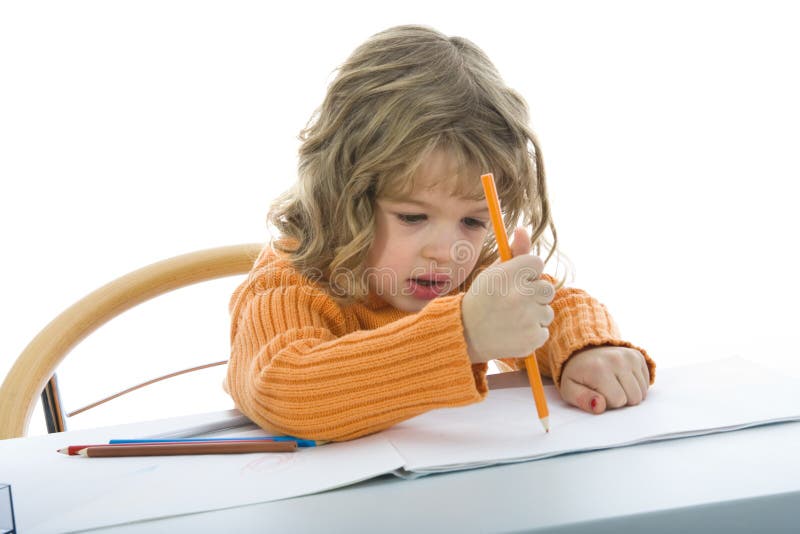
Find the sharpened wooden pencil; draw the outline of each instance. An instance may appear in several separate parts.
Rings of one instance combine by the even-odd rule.
[[[506,261],[513,258],[504,224],[493,174],[489,173],[481,176],[482,183],[490,213],[490,217],[496,240],[501,261]],[[524,360],[537,411],[538,416],[546,432],[549,432],[549,411],[537,362],[534,356],[528,356]]]
[[[212,454],[252,453],[263,452],[295,452],[297,448],[297,443],[293,441],[276,442],[268,441],[261,441],[257,442],[250,441],[246,442],[204,442],[132,445],[111,445],[91,446],[81,450],[78,455],[89,457],[117,457],[185,455]]]

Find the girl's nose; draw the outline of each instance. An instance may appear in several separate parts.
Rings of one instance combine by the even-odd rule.
[[[425,259],[434,261],[440,265],[449,265],[452,260],[451,255],[451,248],[458,238],[452,232],[441,230],[432,232],[423,247],[421,254]]]

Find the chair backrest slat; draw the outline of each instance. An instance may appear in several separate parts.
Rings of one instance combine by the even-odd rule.
[[[178,256],[149,265],[118,278],[94,291],[65,310],[39,332],[18,357],[0,388],[0,439],[24,436],[39,395],[59,364],[78,343],[102,325],[127,310],[143,302],[176,289],[197,283],[223,277],[248,273],[264,245],[252,243],[207,249]]]

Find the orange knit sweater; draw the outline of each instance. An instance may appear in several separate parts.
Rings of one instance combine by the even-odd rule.
[[[246,281],[238,287],[231,299],[231,354],[225,386],[240,411],[269,432],[277,432],[310,439],[342,441],[373,433],[435,408],[460,406],[480,401],[487,395],[486,364],[470,364],[463,332],[460,307],[463,293],[437,298],[417,313],[399,311],[373,294],[367,301],[341,307],[323,290],[297,272],[286,258],[265,247]],[[654,377],[654,364],[643,350],[619,339],[618,329],[603,305],[581,290],[565,288],[558,290],[551,305],[555,314],[548,341],[535,352],[542,371],[558,385],[562,367],[571,354],[588,346],[613,345],[632,347],[642,351]],[[524,365],[523,360],[502,360],[515,369]]]

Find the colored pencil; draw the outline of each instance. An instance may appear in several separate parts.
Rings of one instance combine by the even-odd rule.
[[[123,444],[94,446],[83,449],[77,454],[87,457],[119,457],[214,454],[273,452],[295,452],[298,444],[289,441],[285,442],[263,441],[256,442],[250,441],[242,441],[240,442],[205,442],[183,443],[137,444]]]
[[[100,447],[137,444],[139,445],[193,443],[236,442],[262,442],[266,441],[275,442],[280,442],[291,441],[296,443],[298,447],[312,447],[325,443],[312,440],[306,440],[281,436],[280,437],[224,438],[202,438],[166,440],[141,440],[135,439],[125,440],[119,439],[115,440],[111,440],[106,444],[94,444],[72,445],[58,449],[57,452],[71,456],[78,455],[81,450],[91,447]]]
[[[158,443],[175,443],[198,442],[216,442],[239,441],[274,441],[278,442],[285,441],[293,441],[297,443],[298,447],[314,447],[325,442],[297,438],[289,436],[256,436],[254,437],[239,437],[217,438],[191,438],[169,439],[115,439],[109,440],[108,444],[135,444]]]
[[[501,212],[500,205],[493,174],[489,173],[481,176],[482,183],[490,213],[490,217],[496,240],[501,261],[506,261],[512,258],[511,251]],[[533,355],[525,358],[525,364],[537,411],[538,416],[546,432],[549,432],[549,413],[541,377],[536,359]]]

